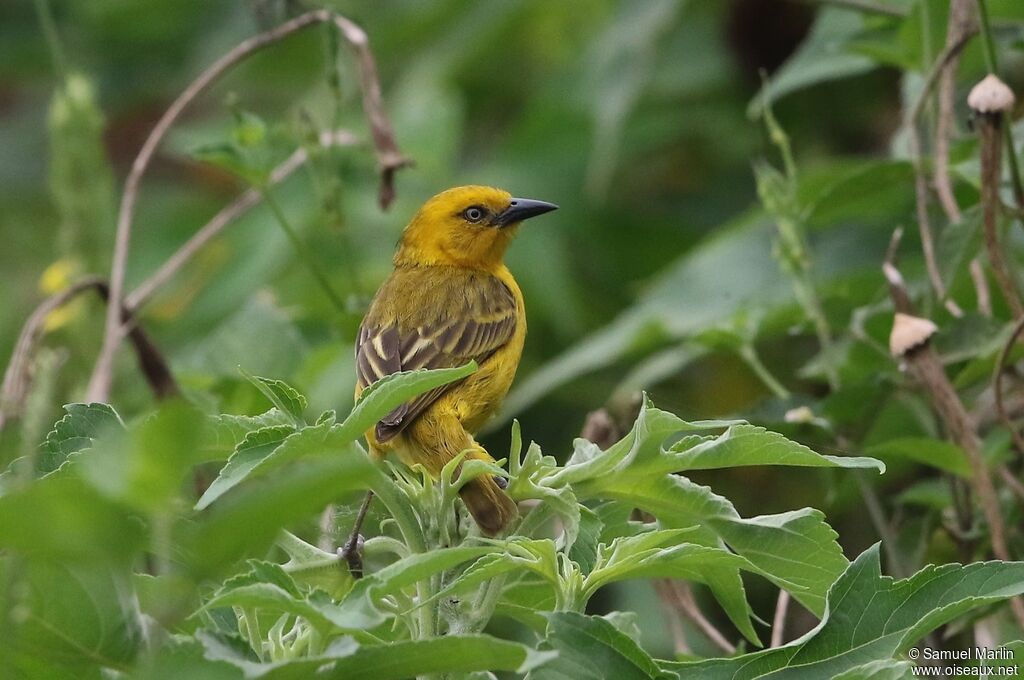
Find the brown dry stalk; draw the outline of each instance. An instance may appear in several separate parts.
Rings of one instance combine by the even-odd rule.
[[[364,31],[348,19],[327,10],[315,10],[296,17],[268,31],[244,40],[202,72],[174,101],[154,126],[133,163],[126,181],[119,210],[110,280],[110,296],[114,304],[108,305],[103,344],[93,370],[88,389],[89,400],[107,401],[112,379],[114,354],[126,333],[119,312],[123,298],[129,247],[136,203],[141,180],[164,136],[186,108],[203,92],[233,67],[254,53],[312,25],[331,23],[336,26],[356,54],[359,65],[363,107],[371,129],[381,177],[379,199],[383,208],[388,206],[394,197],[393,177],[396,171],[409,163],[397,148],[392,128],[383,110],[375,63]]]
[[[955,224],[961,220],[961,213],[953,192],[949,171],[949,144],[953,126],[955,94],[956,90],[955,79],[960,58],[959,49],[950,56],[942,68],[938,88],[938,113],[935,131],[934,156],[934,186],[940,203],[948,219]],[[973,24],[973,9],[974,5],[972,0],[951,0],[945,45],[947,49],[968,39],[977,29]]]
[[[84,278],[41,302],[27,319],[20,333],[5,373],[0,393],[0,430],[11,420],[19,416],[31,386],[31,363],[44,334],[45,321],[50,314],[70,302],[82,293],[93,290],[109,305],[109,289],[107,283],[99,277],[90,276]],[[165,398],[179,393],[177,385],[162,354],[141,327],[133,323],[127,328],[127,335],[135,351],[142,373],[157,398]],[[130,312],[122,307],[122,318],[127,320]]]
[[[930,93],[951,60],[955,58],[977,30],[967,30],[958,40],[948,43],[936,59],[925,79],[921,91],[914,103],[908,110],[904,125],[907,129],[910,155],[915,175],[915,201],[918,225],[927,272],[931,286],[936,296],[953,316],[960,317],[963,313],[955,302],[947,297],[947,290],[942,280],[936,257],[933,232],[928,212],[928,186],[924,168],[921,136],[918,127],[920,118]]]
[[[1015,282],[1003,256],[998,233],[999,189],[1001,182],[1001,153],[1003,140],[1001,111],[993,114],[980,114],[977,119],[980,134],[981,184],[981,200],[982,204],[985,247],[998,285],[1015,320],[1024,317],[1024,308]]]
[[[1012,559],[1007,544],[1005,526],[999,508],[998,497],[981,450],[981,444],[975,425],[945,373],[942,361],[929,342],[905,353],[904,358],[914,376],[924,387],[951,440],[965,452],[972,474],[972,484],[989,528],[992,551],[998,559],[1008,561]],[[883,265],[883,271],[889,284],[890,292],[896,311],[912,315],[914,311],[901,274],[892,262],[886,261]],[[1011,608],[1019,624],[1024,628],[1024,602],[1018,597],[1011,600]]]
[[[976,297],[978,310],[981,315],[990,318],[994,315],[991,304],[991,296],[987,280],[980,259],[974,256],[969,265],[969,271],[976,293]]]
[[[780,647],[784,641],[785,623],[791,597],[787,590],[780,590],[778,596],[773,620],[770,644],[770,648]]]
[[[993,378],[993,392],[995,409],[999,419],[1010,433],[1015,446],[1019,454],[1024,455],[1024,438],[1019,431],[1009,416],[1003,398],[1003,389],[1002,382],[1007,360],[1013,347],[1024,328],[1024,317],[1020,317],[1016,323],[1009,337],[1003,346],[996,363]]]

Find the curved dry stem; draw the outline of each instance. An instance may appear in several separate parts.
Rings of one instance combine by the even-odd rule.
[[[1003,399],[1002,378],[1009,354],[1024,328],[1024,317],[1021,317],[1015,324],[1009,337],[1002,348],[995,366],[993,381],[993,389],[995,409],[999,419],[1010,433],[1015,446],[1019,454],[1024,456],[1024,438],[1008,415]]]
[[[959,64],[959,50],[950,56],[947,62],[942,66],[938,94],[938,113],[935,132],[934,159],[934,186],[940,203],[948,219],[955,223],[961,220],[961,212],[953,192],[949,171],[949,146],[954,117],[955,81],[956,71]],[[945,48],[947,49],[964,41],[978,28],[972,26],[972,0],[951,0]]]
[[[168,131],[184,110],[202,93],[233,67],[254,53],[312,25],[330,23],[336,26],[356,53],[360,69],[360,82],[363,94],[363,107],[371,128],[381,174],[380,199],[382,207],[389,205],[394,195],[393,181],[394,173],[409,163],[398,150],[392,129],[383,109],[375,63],[364,31],[348,19],[327,10],[315,10],[296,17],[268,31],[244,40],[202,72],[174,101],[161,117],[148,136],[133,163],[126,180],[119,209],[110,280],[110,296],[113,303],[107,310],[103,343],[89,383],[88,396],[90,400],[105,401],[108,397],[112,376],[114,355],[125,334],[119,312],[124,295],[124,287],[132,226],[140,182],[156,151]]]

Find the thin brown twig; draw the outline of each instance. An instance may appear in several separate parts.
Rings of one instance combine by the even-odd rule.
[[[312,25],[329,22],[337,26],[356,53],[359,63],[364,110],[370,123],[381,176],[380,199],[382,207],[386,207],[394,196],[393,179],[396,170],[409,164],[398,150],[391,127],[383,110],[375,65],[365,32],[346,18],[327,10],[315,10],[296,17],[270,30],[244,40],[202,72],[171,104],[149,134],[133,163],[125,183],[119,210],[110,280],[110,297],[114,304],[108,305],[103,343],[89,383],[88,394],[91,401],[106,401],[112,379],[114,355],[125,333],[118,310],[124,297],[124,287],[131,233],[140,182],[156,151],[169,129],[183,112],[195,99],[229,70],[252,54]]]
[[[950,56],[947,62],[942,66],[938,90],[938,113],[935,132],[934,157],[934,186],[940,203],[950,222],[958,223],[962,216],[953,191],[949,171],[949,146],[954,116],[954,106],[956,87],[955,79],[960,57],[959,50]],[[973,4],[971,0],[951,0],[945,45],[947,49],[965,40],[965,36],[978,30],[972,24],[972,12]]]
[[[702,613],[693,596],[691,589],[687,583],[671,579],[666,579],[669,585],[667,589],[671,592],[673,605],[679,611],[689,618],[694,625],[715,645],[725,653],[730,655],[735,653],[736,648]]]
[[[1022,501],[1024,501],[1024,484],[1004,465],[999,466],[999,473],[1004,482],[1018,497]]]
[[[1015,319],[1024,318],[1024,307],[1015,281],[1003,254],[998,232],[999,193],[1002,173],[1001,155],[1003,142],[1002,128],[1003,122],[1002,111],[995,114],[983,113],[977,117],[980,136],[981,182],[981,197],[985,246],[995,279]]]
[[[1002,380],[1008,358],[1013,347],[1024,328],[1024,316],[1017,320],[1009,337],[1002,347],[995,366],[993,378],[993,393],[996,412],[1000,420],[1009,432],[1019,454],[1024,456],[1024,438],[1011,419],[1008,414],[1003,399]]]
[[[967,30],[959,39],[947,45],[936,59],[932,67],[926,76],[921,90],[913,105],[908,110],[905,125],[907,129],[910,153],[915,175],[915,201],[918,224],[926,268],[931,286],[936,296],[953,316],[960,317],[963,313],[955,301],[947,297],[947,291],[938,266],[933,233],[928,212],[928,187],[923,165],[921,136],[918,127],[919,120],[931,91],[951,60],[956,57],[976,31]]]
[[[916,377],[926,390],[934,408],[944,424],[949,437],[965,452],[972,474],[973,487],[988,525],[992,551],[998,559],[1008,561],[1012,559],[1008,547],[1005,527],[999,506],[998,497],[981,450],[981,443],[975,425],[946,374],[940,358],[930,343],[926,343],[908,351],[903,357]],[[883,263],[883,271],[889,284],[891,295],[896,311],[913,315],[914,310],[901,275],[892,260]],[[1019,625],[1024,626],[1024,601],[1017,597],[1010,601],[1011,609]]]
[[[990,318],[993,316],[990,292],[987,279],[979,258],[974,256],[969,265],[969,271],[976,294],[977,305],[979,313],[983,316]]]
[[[83,293],[93,290],[109,305],[109,287],[101,277],[87,276],[46,299],[36,307],[23,326],[5,372],[0,394],[0,430],[12,419],[19,415],[31,384],[30,368],[32,359],[44,334],[45,322],[49,315]],[[134,323],[128,325],[126,332],[136,353],[140,369],[157,398],[165,398],[179,393],[177,385],[162,354],[141,327]],[[122,307],[122,319],[128,319],[129,311]]]
[[[777,601],[773,620],[770,647],[774,648],[782,645],[784,641],[785,624],[789,605],[791,597],[788,591],[780,589]]]

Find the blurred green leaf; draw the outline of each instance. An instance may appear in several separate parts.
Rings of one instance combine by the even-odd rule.
[[[903,437],[886,441],[867,448],[866,452],[881,458],[905,458],[952,473],[964,478],[970,478],[971,470],[963,450],[950,442],[922,437]]]
[[[305,426],[304,413],[307,406],[307,398],[282,380],[266,378],[246,373],[244,369],[240,369],[243,375],[280,411],[290,416],[297,427]]]
[[[53,668],[53,672],[74,672],[80,677],[98,676],[102,668],[109,672],[127,669],[145,642],[143,622],[126,573],[96,567],[36,560],[14,564],[9,557],[4,560],[0,572],[17,583],[5,625],[4,666],[17,674],[42,663]]]
[[[662,664],[666,668],[712,680],[723,678],[738,680],[762,678],[832,677],[874,660],[889,660],[904,652],[937,627],[968,611],[1024,592],[1024,563],[977,563],[964,566],[954,564],[926,567],[908,579],[897,581],[880,575],[879,548],[876,544],[856,559],[829,592],[829,605],[821,623],[810,634],[781,647],[745,655],[737,658]]]
[[[615,678],[624,680],[664,678],[678,678],[677,674],[660,669],[651,657],[634,641],[618,630],[606,619],[569,612],[547,614],[548,624],[543,646],[557,651],[558,655],[554,660],[529,673],[528,680],[602,680],[606,678]]]
[[[37,468],[40,472],[50,472],[59,468],[70,454],[90,447],[95,439],[108,430],[124,429],[124,424],[110,405],[99,403],[84,404],[74,403],[63,406],[67,414],[58,421],[47,435],[42,452],[38,459]]]

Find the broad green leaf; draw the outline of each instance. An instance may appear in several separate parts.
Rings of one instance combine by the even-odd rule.
[[[321,455],[279,468],[272,477],[258,477],[234,489],[196,517],[176,526],[177,539],[181,545],[183,560],[196,575],[206,575],[220,570],[241,557],[258,555],[273,542],[280,529],[298,520],[305,520],[331,502],[348,493],[366,489],[377,470],[357,444],[335,445]]]
[[[839,79],[864,73],[877,67],[876,62],[869,58],[849,51],[846,45],[863,30],[864,20],[860,14],[839,8],[826,7],[819,11],[811,32],[798,49],[772,77],[748,107],[748,115],[755,116],[761,111],[766,99],[777,100],[788,94],[825,81]]]
[[[728,468],[757,465],[768,465],[814,467],[873,468],[882,474],[885,470],[884,463],[868,457],[822,455],[777,433],[748,424],[730,426],[722,435],[683,450],[670,449],[664,457],[677,460],[681,467],[673,466],[673,471]]]
[[[728,659],[716,659],[694,662],[664,663],[663,667],[704,679],[752,680],[759,677],[777,680],[830,678],[873,661],[890,660],[903,653],[936,628],[975,608],[997,603],[1024,592],[1024,562],[990,562],[959,565],[928,566],[907,579],[898,581],[880,574],[879,548],[877,544],[857,558],[830,590],[825,615],[817,627],[806,635],[784,646]]]
[[[331,427],[328,423],[295,431],[294,427],[286,425],[266,427],[249,433],[239,444],[218,475],[195,505],[196,509],[200,511],[246,479],[302,456],[320,454],[324,452],[341,450],[344,446],[338,437],[332,437]]]
[[[430,390],[464,378],[474,372],[478,368],[474,361],[456,368],[428,370],[422,369],[392,374],[374,383],[364,390],[348,417],[338,427],[340,435],[355,440],[396,407],[417,396]]]
[[[398,641],[383,645],[361,646],[350,638],[341,638],[331,643],[321,655],[289,661],[261,664],[247,658],[210,636],[200,637],[207,659],[231,663],[242,670],[245,678],[272,680],[304,680],[314,676],[320,680],[400,680],[432,674],[454,674],[488,670],[525,673],[550,660],[554,654],[533,650],[521,644],[502,640],[486,635],[451,635],[419,641]]]
[[[67,414],[53,426],[53,430],[48,433],[41,453],[37,461],[37,470],[42,473],[50,472],[60,467],[70,454],[90,447],[95,439],[108,430],[124,429],[124,424],[111,406],[101,403],[73,403],[63,406]]]
[[[205,429],[208,425],[207,417],[185,402],[173,401],[164,404],[153,414],[124,431],[114,431],[96,441],[92,449],[75,457],[72,467],[99,490],[113,499],[150,512],[164,508],[173,502],[180,493],[185,479],[195,464],[203,461],[202,444],[209,439]]]
[[[298,427],[305,425],[304,412],[307,406],[307,401],[305,397],[292,387],[283,381],[252,375],[240,369],[242,373],[277,409],[291,417],[294,423]]]
[[[277,426],[288,426],[294,429],[294,424],[292,418],[275,407],[257,416],[250,416],[226,414],[218,414],[210,417],[213,429],[213,449],[233,451],[249,433],[263,428]]]
[[[103,668],[122,669],[128,667],[145,640],[141,617],[126,573],[97,566],[32,560],[17,567],[7,560],[0,568],[14,601],[9,603],[9,612],[19,614],[5,622],[6,643],[12,658],[3,659],[15,668],[35,657],[61,669],[76,669],[80,677],[87,677]]]
[[[924,437],[902,437],[883,442],[869,447],[866,452],[881,458],[901,458],[911,460],[952,473],[964,478],[971,478],[971,470],[963,450],[950,442]]]
[[[233,587],[215,595],[204,604],[205,610],[220,607],[238,607],[253,608],[278,613],[285,613],[303,617],[325,634],[335,630],[361,637],[361,632],[382,623],[386,619],[380,612],[372,608],[364,607],[362,602],[350,601],[336,604],[328,598],[305,597],[289,592],[277,584],[265,582],[256,582]]]
[[[611,677],[617,680],[635,680],[659,678],[679,678],[675,672],[661,670],[653,659],[633,640],[625,635],[606,619],[569,612],[555,612],[547,615],[548,626],[543,646],[558,651],[557,658],[529,673],[527,680],[604,680]]]
[[[600,518],[596,513],[585,506],[580,506],[580,521],[578,534],[576,540],[571,546],[568,551],[569,558],[578,564],[582,573],[587,574],[591,571],[597,558],[597,547],[604,525]]]
[[[141,546],[145,533],[143,525],[127,508],[112,501],[65,468],[23,487],[14,490],[0,497],[0,547],[27,556],[39,555],[78,561],[98,561],[105,562],[130,559]]]
[[[913,677],[912,672],[913,664],[907,661],[891,660],[880,660],[870,662],[856,667],[837,675],[833,676],[832,680],[908,680]]]
[[[587,599],[603,586],[613,582],[633,578],[675,578],[699,582],[708,585],[733,622],[749,641],[760,646],[760,642],[751,622],[753,614],[747,601],[742,581],[735,576],[737,569],[755,570],[753,566],[744,558],[725,549],[681,542],[689,535],[698,533],[693,529],[657,530],[615,540],[610,547],[601,546],[596,567],[585,579],[582,590]]]

